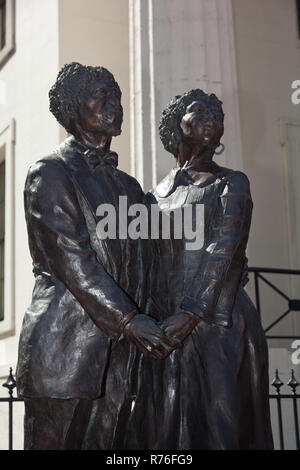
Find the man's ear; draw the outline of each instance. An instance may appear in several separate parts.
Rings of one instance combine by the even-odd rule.
[[[69,122],[69,127],[70,133],[76,137],[77,133],[78,135],[78,131],[80,128],[80,123],[78,122],[78,118],[70,117]]]

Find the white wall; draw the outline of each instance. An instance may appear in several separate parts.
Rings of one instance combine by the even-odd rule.
[[[124,111],[124,117],[121,135],[113,139],[111,148],[119,154],[119,168],[130,173],[130,138],[129,131],[130,127],[129,98],[129,51],[128,0],[84,0],[59,0],[59,67],[63,66],[66,62],[76,61],[86,65],[103,66],[112,72],[122,91],[122,103]],[[60,137],[62,141],[65,137],[65,131],[60,127]]]
[[[300,77],[300,51],[296,27],[296,1],[289,0],[233,0],[236,56],[237,61],[242,143],[244,169],[250,179],[254,208],[251,232],[249,243],[250,265],[283,268],[290,268],[288,232],[285,200],[282,149],[280,145],[278,122],[280,118],[300,119],[300,106],[293,105],[291,101],[291,83]],[[286,310],[286,302],[282,300],[267,287],[263,289],[265,318],[265,326]],[[272,334],[296,334],[296,322],[294,313],[272,331]],[[289,277],[268,276],[289,294]],[[300,200],[296,202],[299,208]],[[298,335],[300,326],[298,322]]]
[[[103,65],[111,71],[119,83],[123,93],[124,118],[123,133],[112,146],[119,154],[121,168],[128,172],[130,168],[129,126],[129,65],[128,34],[128,5],[126,0],[116,0],[112,2],[89,0],[83,2],[79,0],[16,0],[16,51],[0,71],[1,89],[1,100],[5,88],[5,103],[0,105],[0,130],[14,117],[16,124],[15,164],[15,185],[14,192],[15,214],[15,267],[15,334],[0,338],[0,385],[4,382],[10,366],[16,366],[19,333],[26,308],[30,302],[34,280],[28,246],[23,204],[23,188],[29,165],[52,151],[66,135],[49,111],[48,92],[55,80],[59,69],[64,63],[74,60],[91,65]],[[14,448],[23,448],[23,404],[16,404],[14,421],[15,437]],[[7,405],[0,403],[0,449],[7,449]],[[0,396],[7,396],[7,391],[0,386]]]
[[[34,279],[28,247],[23,205],[23,188],[28,168],[30,164],[53,150],[59,142],[59,129],[57,124],[48,109],[48,91],[55,79],[58,68],[58,0],[16,0],[16,51],[0,71],[0,80],[4,81],[6,90],[6,102],[0,105],[0,128],[14,117],[16,123],[15,166],[15,188],[14,192],[15,204],[15,316],[16,330],[14,335],[0,339],[0,382],[2,383],[7,375],[9,365],[15,366],[17,358],[17,348],[20,329],[25,310],[30,302]],[[5,448],[5,443],[7,439],[6,405],[0,403],[0,448]],[[16,437],[15,448],[22,448],[22,433],[18,425],[18,431]],[[16,419],[21,419],[22,411],[22,405],[18,405],[16,409]],[[6,395],[6,390],[0,386],[0,396]]]
[[[59,67],[72,59],[90,65],[104,65],[114,74],[123,92],[124,119],[123,132],[113,145],[120,158],[120,167],[130,172],[129,98],[129,73],[128,4],[126,0],[16,0],[16,51],[0,71],[0,79],[6,84],[6,104],[0,104],[0,129],[12,118],[16,119],[15,174],[15,299],[16,334],[0,340],[0,379],[2,383],[10,364],[15,367],[19,332],[24,312],[30,301],[33,282],[23,207],[23,187],[29,164],[51,151],[65,136],[48,110],[48,90],[55,80]],[[300,106],[292,105],[290,98],[292,81],[300,78],[300,50],[296,30],[295,1],[289,0],[233,0],[236,57],[237,65],[242,137],[243,166],[251,181],[253,198],[255,203],[250,244],[250,264],[289,268],[287,225],[285,212],[282,161],[282,155],[279,141],[278,118],[300,119]],[[154,59],[156,106],[154,110],[156,125],[162,108],[173,94],[194,86],[203,86],[212,91],[215,79],[217,89],[224,93],[224,81],[227,75],[223,51],[224,26],[222,5],[231,3],[226,0],[203,0],[199,2],[188,0],[189,8],[182,8],[182,0],[152,0],[152,6]],[[5,448],[7,440],[7,409],[0,403],[0,448]],[[16,422],[15,448],[22,448],[22,434],[21,429],[22,407],[21,403],[16,410]],[[271,356],[271,365],[278,365],[286,374],[286,350],[282,351],[282,359]],[[172,157],[158,150],[158,156],[167,160],[158,169],[162,174],[172,162]],[[198,37],[199,24],[203,29],[203,22],[196,14],[200,2],[206,14],[205,28]],[[265,290],[269,313],[284,306],[271,299]],[[295,331],[295,322],[291,319],[280,331],[291,334]],[[194,58],[199,51],[204,52],[205,66]],[[229,138],[226,151],[226,162],[231,160]],[[180,38],[194,44],[194,50],[185,42],[180,44]],[[209,52],[217,50],[217,62]],[[178,59],[177,51],[185,60],[184,65]],[[282,281],[282,287],[289,289],[288,281]],[[5,396],[6,392],[0,385],[0,394]],[[189,23],[195,12],[195,16],[190,30]],[[226,26],[230,29],[230,14]],[[203,38],[209,39],[209,47],[205,42]],[[168,78],[176,80],[169,85]],[[230,81],[234,93],[234,80]],[[193,71],[187,76],[182,72]],[[168,38],[168,31],[174,36]]]
[[[300,120],[300,106],[293,105],[291,101],[291,83],[300,77],[300,45],[297,37],[295,0],[233,0],[236,55],[237,62],[242,144],[244,169],[250,180],[254,207],[249,246],[249,264],[253,266],[285,268],[300,267],[292,264],[289,256],[288,221],[286,211],[285,177],[279,127],[279,119]],[[277,367],[281,378],[285,385],[282,389],[282,393],[292,392],[286,385],[290,377],[291,367],[295,370],[296,378],[300,379],[300,366],[291,362],[292,340],[269,340],[270,376],[271,382]],[[287,310],[287,302],[275,293],[267,286],[261,285],[261,290],[263,321],[265,327]],[[292,404],[286,401],[283,404],[283,420],[286,449],[295,448],[295,439]],[[292,313],[267,334],[274,335],[300,335],[300,323],[297,324],[297,314]],[[265,274],[267,278],[290,296],[291,292],[290,279],[286,276],[270,275]],[[275,401],[271,400],[271,413],[275,447],[279,449],[278,422],[278,415]],[[294,201],[296,208],[300,205],[299,201]],[[270,386],[270,392],[275,393],[274,387]],[[293,294],[300,298],[298,291]]]
[[[146,190],[156,185],[170,170],[175,164],[174,157],[163,149],[158,133],[158,127],[162,112],[170,100],[176,95],[181,94],[193,88],[201,88],[207,92],[215,92],[223,101],[227,116],[223,141],[228,148],[227,142],[232,144],[232,148],[217,159],[221,165],[226,165],[242,170],[242,161],[239,122],[240,124],[237,88],[231,0],[189,0],[185,2],[181,0],[129,0],[130,18],[131,92],[131,106],[132,172]]]

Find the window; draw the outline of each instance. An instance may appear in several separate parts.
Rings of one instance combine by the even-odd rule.
[[[0,67],[4,64],[14,51],[15,47],[15,0],[0,0]]]
[[[14,303],[15,299],[14,288],[14,161],[15,121],[13,120],[0,129],[0,338],[14,334]]]
[[[300,145],[300,120],[290,119],[280,119],[280,141],[282,150],[283,162],[283,186],[285,190],[286,226],[289,260],[289,268],[298,270],[300,261],[300,215],[299,211],[300,189],[299,180],[297,179],[300,169],[299,151]],[[290,276],[291,295],[295,298],[299,298],[300,280],[300,276]],[[295,331],[300,328],[299,318],[295,316],[295,321],[294,325]],[[293,315],[298,315],[296,311]]]
[[[0,321],[4,321],[4,258],[5,242],[4,238],[5,230],[5,145],[0,150],[0,158],[2,161],[0,164]]]
[[[300,39],[300,0],[296,0],[296,5],[297,21],[297,25],[298,39]]]
[[[5,45],[6,31],[6,0],[0,0],[0,50],[2,50],[3,49]]]

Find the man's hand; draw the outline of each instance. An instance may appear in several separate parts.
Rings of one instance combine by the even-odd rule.
[[[161,327],[168,337],[174,338],[182,342],[191,332],[197,324],[199,320],[196,315],[186,312],[181,312],[176,314],[175,314],[165,320],[161,325]]]
[[[176,338],[168,338],[167,336],[157,323],[149,316],[142,314],[136,314],[133,318],[126,326],[123,332],[126,338],[133,342],[141,353],[149,357],[160,359],[167,357],[172,351],[181,344]]]

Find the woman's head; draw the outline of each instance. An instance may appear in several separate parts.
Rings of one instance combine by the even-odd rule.
[[[163,111],[159,126],[159,131],[160,137],[165,149],[171,153],[177,158],[178,152],[178,147],[181,142],[192,144],[202,145],[208,149],[215,150],[218,146],[224,130],[223,126],[224,114],[222,108],[222,102],[213,94],[207,94],[199,89],[193,89],[181,95],[175,96]]]

